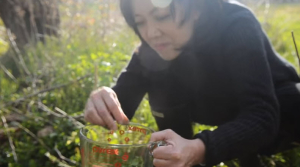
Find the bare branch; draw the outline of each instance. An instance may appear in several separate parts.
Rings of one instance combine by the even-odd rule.
[[[15,146],[14,146],[12,138],[8,130],[6,129],[8,129],[8,125],[6,121],[6,119],[3,115],[2,117],[2,112],[0,109],[1,117],[2,121],[4,125],[5,131],[8,137],[10,146],[12,151],[15,162],[18,162],[18,158],[15,150]]]
[[[53,115],[60,118],[66,118],[66,117],[70,119],[74,124],[75,126],[76,124],[77,128],[81,128],[85,126],[80,122],[75,119],[75,118],[70,116],[65,112],[57,107],[55,107],[55,110],[59,112],[60,114],[57,113],[53,111],[48,107],[41,102],[38,102],[38,108],[48,113],[49,114]]]
[[[76,124],[78,128],[81,128],[85,126],[82,124],[82,123],[78,121],[74,118],[70,116],[65,112],[59,108],[57,107],[55,107],[55,110],[59,112],[63,115],[67,117],[71,120]]]
[[[66,161],[75,165],[77,165],[79,164],[75,161],[69,159],[62,155],[60,151],[58,150],[56,144],[54,149],[58,155],[60,159]]]
[[[48,107],[41,102],[38,102],[38,108],[48,113],[49,114],[53,115],[60,118],[64,118],[65,116],[54,112]]]
[[[98,83],[98,63],[99,62],[95,63],[94,68],[95,68],[94,79],[95,83],[94,84],[94,89],[97,89]]]
[[[8,71],[5,66],[3,66],[0,62],[0,66],[2,69],[6,74],[7,75],[15,82],[16,82],[16,79],[13,75],[13,74]]]
[[[25,114],[21,111],[18,109],[14,107],[12,107],[12,111],[25,117],[31,119],[35,119],[37,121],[43,121],[49,123],[51,125],[53,125],[52,121],[51,123],[50,121],[38,116],[34,116],[30,114]]]
[[[56,157],[56,156],[51,155],[50,152],[48,152],[44,154],[45,156],[49,158],[49,160],[50,160],[55,163],[58,163],[58,166],[63,167],[73,167],[71,166],[70,166]]]
[[[32,137],[36,140],[45,148],[49,151],[50,151],[50,149],[44,142],[28,129],[19,123],[18,122],[14,122],[12,123],[18,126],[18,127],[22,129]]]
[[[90,76],[89,74],[87,75],[86,75],[70,82],[65,84],[63,84],[56,86],[46,89],[42,90],[26,96],[20,98],[15,101],[9,102],[7,103],[2,107],[0,109],[10,105],[18,104],[23,101],[27,99],[38,95],[43,93],[52,91],[58,89],[68,86],[77,82]]]
[[[25,71],[26,75],[30,75],[30,73],[28,69],[25,64],[24,60],[18,47],[14,39],[13,39],[11,31],[8,28],[7,32],[7,35],[11,45],[13,49],[13,50],[18,57],[19,60],[17,62],[15,58],[15,60],[17,64],[20,64],[24,71]]]
[[[299,69],[300,67],[300,58],[297,46],[294,34],[293,30],[292,32],[292,36],[295,47],[296,51],[297,59],[298,57]]]

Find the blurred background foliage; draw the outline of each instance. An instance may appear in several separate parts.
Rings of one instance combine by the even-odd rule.
[[[50,30],[42,30],[36,29],[36,33],[24,32],[18,29],[8,28],[15,25],[9,25],[6,21],[0,7],[0,47],[0,125],[0,166],[21,167],[79,166],[80,160],[78,129],[84,125],[83,114],[84,105],[91,91],[102,86],[113,86],[118,76],[129,60],[132,52],[139,42],[136,36],[126,25],[120,14],[117,0],[59,0],[55,6],[48,4],[51,8],[55,7],[55,11],[59,11],[59,15],[54,15],[55,23],[51,25]],[[290,31],[294,31],[297,42],[300,46],[300,19],[299,15],[300,7],[299,2],[272,2],[264,0],[262,1],[242,1],[250,6],[259,19],[268,35],[275,49],[298,69],[299,67],[295,49]],[[300,151],[298,148],[268,157],[261,157],[262,162],[267,166],[300,166]],[[156,122],[151,114],[146,96],[132,120],[157,130]],[[19,13],[26,12],[27,5],[15,3],[12,11]],[[204,125],[194,124],[194,133],[200,130],[217,128]],[[40,10],[29,12],[35,19],[36,25],[41,21],[38,17]],[[237,160],[220,164],[219,166],[239,166]],[[21,35],[27,33],[28,40],[18,42],[18,30]],[[19,19],[25,19],[26,15],[20,15]],[[30,26],[30,31],[35,30]],[[54,19],[50,17],[50,23]],[[45,17],[50,15],[46,12]],[[46,2],[42,0],[35,1]],[[33,7],[41,7],[37,5]]]

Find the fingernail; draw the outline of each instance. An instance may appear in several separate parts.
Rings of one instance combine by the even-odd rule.
[[[129,123],[129,120],[125,114],[123,114],[123,121],[122,119],[123,123]]]
[[[116,131],[117,130],[117,126],[116,123],[114,123],[113,128],[112,130]]]

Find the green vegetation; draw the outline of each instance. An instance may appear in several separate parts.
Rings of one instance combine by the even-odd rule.
[[[74,166],[79,166],[80,162],[79,139],[78,128],[84,123],[82,114],[86,100],[92,90],[101,86],[112,86],[120,73],[130,59],[131,54],[138,42],[135,36],[124,23],[117,12],[106,13],[105,11],[115,11],[117,6],[107,6],[100,4],[92,5],[74,4],[68,1],[61,6],[62,25],[60,38],[48,38],[45,46],[40,43],[36,46],[27,48],[23,54],[25,65],[20,67],[23,71],[27,68],[30,75],[22,75],[17,79],[10,75],[10,72],[1,67],[0,74],[0,158],[0,166],[18,167],[25,166],[31,167]],[[299,17],[300,5],[272,5],[267,15],[264,8],[259,8],[254,10],[270,38],[276,50],[298,68],[297,60],[294,46],[292,41],[291,32],[293,30],[300,48],[300,30]],[[269,166],[300,166],[300,150],[294,150],[269,157],[263,157],[262,160]],[[145,97],[132,121],[138,122],[157,130],[156,124],[151,114],[148,102]],[[0,20],[0,55],[4,54],[8,48],[8,41],[6,37],[2,22]],[[202,125],[194,125],[194,132],[208,128],[212,130],[216,128]],[[235,162],[230,162],[226,165],[234,166]]]
[[[263,26],[269,36],[271,41],[274,46],[275,50],[277,51],[285,58],[290,62],[295,65],[295,66],[299,71],[299,66],[295,48],[293,42],[291,34],[292,30],[294,32],[299,49],[300,41],[300,19],[298,16],[299,14],[300,4],[294,4],[292,5],[274,5],[268,10],[268,14],[264,14],[266,10],[259,9],[256,11],[257,15]]]
[[[2,20],[0,18],[0,56],[7,51],[9,45],[8,44],[5,40],[5,38],[3,38],[5,35],[5,31]]]

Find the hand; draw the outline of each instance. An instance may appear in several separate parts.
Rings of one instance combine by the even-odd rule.
[[[156,167],[188,167],[196,165],[200,163],[204,163],[205,147],[204,143],[199,139],[189,140],[183,138],[171,130],[166,130],[158,132],[152,134],[150,141],[152,142],[159,141],[165,141],[170,145],[166,146],[163,146],[155,148],[153,152],[153,158],[154,156],[153,165]]]
[[[107,127],[112,130],[116,130],[117,126],[114,120],[115,119],[118,123],[123,124],[125,124],[129,122],[128,118],[127,117],[122,110],[116,94],[111,88],[105,87],[103,87],[96,90],[91,93],[86,105],[84,113],[85,120],[93,124],[97,124],[102,126]]]

